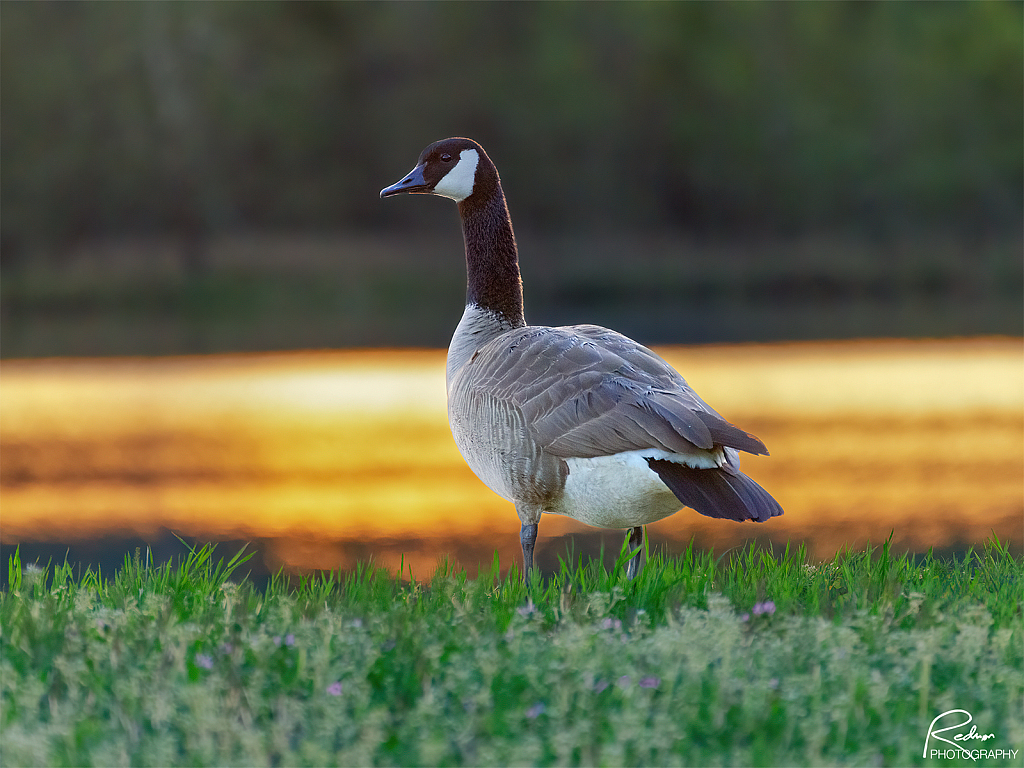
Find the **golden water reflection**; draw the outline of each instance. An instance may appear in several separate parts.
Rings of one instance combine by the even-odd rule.
[[[442,554],[488,564],[496,548],[504,565],[518,559],[518,521],[510,504],[493,495],[469,472],[451,441],[445,414],[443,351],[352,351],[157,359],[8,361],[0,365],[0,530],[3,542],[84,540],[117,532],[148,538],[165,529],[201,539],[264,539],[268,566],[344,568],[367,556],[396,567],[401,557],[426,574]],[[707,519],[687,510],[651,527],[653,540],[676,545],[691,538],[720,550],[755,536],[776,543],[806,541],[814,556],[825,557],[844,547],[882,542],[893,529],[896,546],[917,551],[978,544],[994,533],[1019,548],[1024,537],[1024,361],[1020,339],[690,347],[658,349],[722,415],[764,439],[772,457],[744,457],[744,469],[779,498],[787,514],[762,526]],[[546,515],[541,526],[542,543],[594,529]]]

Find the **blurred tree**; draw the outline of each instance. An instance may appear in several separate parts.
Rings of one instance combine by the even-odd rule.
[[[201,15],[189,14],[190,29],[181,31],[178,16],[183,6],[160,2],[144,3],[141,9],[142,37],[142,55],[149,87],[161,178],[159,186],[167,200],[160,205],[167,213],[167,224],[178,238],[181,256],[187,272],[194,275],[204,272],[207,266],[207,237],[218,218],[217,211],[220,186],[217,163],[210,149],[208,133],[202,121],[195,94],[193,62],[204,59],[205,48],[210,36]]]
[[[412,217],[426,223],[434,211],[378,204],[374,194],[429,141],[451,134],[472,134],[487,146],[515,191],[514,206],[521,226],[567,228],[585,226],[682,228],[707,234],[847,230],[883,235],[930,227],[974,234],[1020,230],[1022,202],[1022,5],[1018,3],[884,4],[615,3],[611,4],[283,3],[126,4],[45,2],[0,4],[0,200],[3,255],[35,245],[58,251],[83,236],[142,231],[177,231],[192,266],[199,268],[206,234],[225,229],[363,228]]]

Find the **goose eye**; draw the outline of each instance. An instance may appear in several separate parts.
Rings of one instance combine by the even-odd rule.
[[[443,162],[450,162],[452,159],[452,155],[449,153],[445,153],[441,155],[440,160]]]

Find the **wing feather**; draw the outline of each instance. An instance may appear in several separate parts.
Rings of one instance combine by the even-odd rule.
[[[730,424],[695,394],[682,376],[652,351],[618,333],[595,326],[572,326],[559,328],[527,327],[508,332],[481,349],[459,372],[463,386],[485,390],[491,396],[514,405],[522,412],[525,425],[536,444],[554,456],[587,458],[647,448],[686,454],[722,446],[759,454],[768,453],[759,439]]]

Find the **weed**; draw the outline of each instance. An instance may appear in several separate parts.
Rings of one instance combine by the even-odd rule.
[[[213,545],[194,549],[177,564],[151,567],[137,551],[111,579],[90,570],[76,577],[72,565],[23,565],[18,551],[9,561],[9,589],[0,595],[0,765],[565,764],[918,764],[929,721],[944,710],[963,708],[973,713],[979,732],[994,733],[996,747],[1021,750],[1024,669],[1022,564],[995,538],[982,549],[951,560],[895,556],[888,541],[879,550],[847,551],[824,563],[810,562],[803,548],[774,552],[753,546],[718,557],[691,547],[676,558],[655,551],[637,580],[624,578],[625,551],[610,571],[597,562],[563,560],[557,574],[526,587],[515,567],[502,579],[497,560],[475,580],[446,560],[426,583],[364,563],[348,573],[317,573],[290,579],[279,573],[262,592],[238,573],[248,556],[215,561]]]

